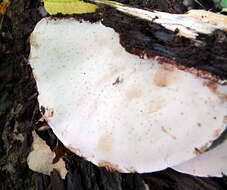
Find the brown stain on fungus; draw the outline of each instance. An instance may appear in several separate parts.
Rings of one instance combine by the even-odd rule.
[[[130,87],[126,92],[125,97],[126,95],[126,97],[129,102],[136,98],[139,98],[141,96],[141,92],[138,88],[134,87]]]
[[[218,128],[220,129],[216,129],[213,134],[213,137],[216,138],[219,136],[222,131],[222,128]]]
[[[203,85],[208,87],[209,90],[213,93],[217,95],[221,102],[222,103],[226,102],[227,100],[227,94],[221,93],[218,88],[218,84],[216,82],[210,81],[205,81],[203,84]]]
[[[157,60],[159,64],[164,65],[171,65],[179,70],[185,71],[190,73],[194,75],[195,76],[205,79],[207,79],[211,81],[216,82],[221,84],[221,78],[216,75],[210,73],[210,72],[202,70],[192,67],[190,67],[180,64],[179,63],[176,59],[163,57],[164,56],[156,56],[156,60]],[[168,64],[165,63],[169,62],[168,63]]]
[[[216,83],[212,81],[205,81],[203,84],[203,85],[208,87],[210,91],[216,94],[217,92],[218,94],[218,87],[217,83]]]
[[[122,171],[117,164],[113,164],[109,162],[105,161],[100,161],[100,163],[99,161],[97,165],[100,167],[104,167],[109,171],[115,171],[122,172]]]
[[[161,66],[162,69],[168,71],[174,71],[176,68],[176,66],[172,64],[162,63]]]
[[[104,135],[100,137],[97,145],[97,149],[100,151],[104,152],[108,152],[112,150],[113,138],[111,134],[104,134]]]
[[[227,115],[225,115],[223,119],[223,121],[226,125],[227,121]]]
[[[161,129],[161,130],[169,136],[174,140],[176,140],[176,137],[170,133],[167,129],[162,126]]]
[[[32,33],[30,37],[30,42],[31,46],[33,46],[34,48],[38,48],[41,46],[37,43],[36,34],[34,33]]]
[[[150,114],[157,112],[166,106],[167,104],[165,100],[166,99],[159,98],[157,99],[156,99],[150,102],[149,104],[150,104],[148,108],[148,112],[144,114],[146,114],[146,116],[148,116],[149,118]]]
[[[219,93],[218,95],[222,103],[226,102],[227,100],[227,94],[225,94]]]
[[[154,79],[153,80],[155,85],[159,87],[166,87],[168,83],[167,78],[167,74],[166,76],[167,72],[161,71],[157,71],[154,76]]]
[[[179,76],[176,70],[175,71],[175,67],[171,66],[168,64],[162,64],[161,67],[161,69],[156,72],[153,79],[154,84],[159,87],[164,87],[168,86],[172,84],[177,80],[179,80]]]

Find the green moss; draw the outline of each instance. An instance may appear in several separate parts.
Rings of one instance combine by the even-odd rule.
[[[227,0],[212,0],[218,7],[222,9],[227,8]]]

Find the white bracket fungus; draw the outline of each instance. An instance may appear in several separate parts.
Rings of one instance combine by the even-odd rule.
[[[227,175],[227,141],[226,139],[223,143],[213,149],[209,150],[209,151],[197,156],[193,159],[192,159],[172,168],[180,172],[192,175],[203,177],[222,177],[223,175]]]
[[[74,19],[56,19],[44,18],[37,25],[31,37],[31,48],[30,61],[37,83],[39,94],[39,104],[52,111],[52,115],[48,117],[48,123],[54,132],[67,148],[97,165],[124,172],[149,172],[161,170],[167,167],[179,164],[196,156],[198,152],[203,152],[221,133],[225,127],[224,119],[227,112],[227,86],[222,86],[215,83],[198,77],[188,72],[180,70],[167,63],[160,64],[154,59],[142,59],[125,51],[119,42],[119,35],[113,29],[105,27],[101,23],[91,24],[87,22],[80,22]]]

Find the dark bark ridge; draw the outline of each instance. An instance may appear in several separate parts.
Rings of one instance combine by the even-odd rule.
[[[136,54],[142,57],[146,54],[148,57],[157,56],[155,55],[162,56],[168,58],[176,63],[176,64],[184,66],[188,68],[193,68],[208,72],[217,76],[223,79],[227,79],[227,32],[217,30],[210,35],[199,34],[196,40],[183,37],[177,35],[177,31],[175,32],[170,31],[158,24],[149,22],[130,16],[125,15],[113,9],[108,9],[104,14],[104,18],[102,22],[104,25],[112,28],[120,34],[120,41],[127,51],[131,53]]]
[[[103,25],[113,28],[118,33],[119,33],[121,45],[130,53],[135,54],[141,57],[145,56],[150,57],[161,56],[166,61],[176,65],[181,69],[189,69],[193,68],[205,73],[204,76],[208,73],[221,80],[227,80],[227,32],[219,30],[214,31],[211,35],[199,34],[196,39],[192,39],[184,37],[178,35],[178,31],[171,31],[158,24],[140,19],[135,17],[126,15],[112,8],[107,7],[103,7],[98,10],[96,14],[85,14],[81,16],[67,16],[77,19],[90,21],[91,23],[101,21]],[[171,8],[164,8],[161,3],[159,10],[174,13],[184,13],[185,8],[182,4],[181,11],[178,10],[179,3],[175,9]],[[51,18],[58,19],[66,17],[60,14]],[[148,10],[153,10],[154,6]],[[133,6],[138,7],[136,3]]]

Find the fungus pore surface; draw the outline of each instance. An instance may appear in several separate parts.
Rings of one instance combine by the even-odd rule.
[[[31,36],[31,48],[30,61],[37,84],[39,94],[38,98],[40,106],[44,106],[46,111],[44,116],[54,132],[67,148],[97,165],[122,172],[149,172],[161,170],[171,166],[176,165],[192,158],[198,154],[206,150],[225,128],[225,115],[227,111],[227,104],[226,99],[227,87],[198,77],[188,72],[180,70],[167,63],[159,63],[154,59],[142,59],[125,51],[119,42],[119,35],[112,29],[104,26],[100,23],[93,24],[73,19],[56,19],[44,18],[36,26]]]
[[[188,174],[203,177],[222,177],[223,175],[227,175],[227,151],[226,153],[227,147],[227,140],[224,141],[224,142],[215,148],[208,151],[192,159],[172,168],[176,170],[177,171]]]

